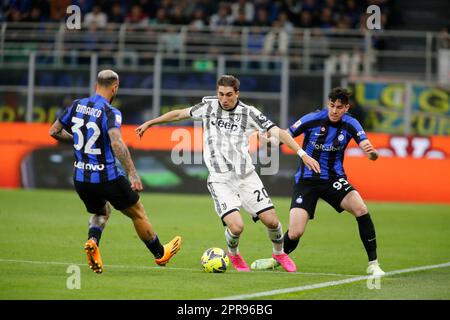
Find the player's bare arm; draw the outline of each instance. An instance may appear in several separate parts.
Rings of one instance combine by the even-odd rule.
[[[73,143],[73,136],[64,129],[63,126],[59,120],[56,120],[53,124],[49,130],[49,135],[55,139],[59,141],[64,142]]]
[[[307,154],[297,143],[287,131],[283,130],[276,126],[273,126],[269,131],[270,137],[274,136],[278,138],[278,140],[285,144],[292,150],[298,154],[301,158],[303,162],[308,168],[308,169],[312,170],[317,173],[320,173],[320,166],[318,162]]]
[[[124,168],[129,178],[131,184],[131,188],[136,191],[142,191],[143,189],[142,183],[140,178],[138,175],[127,146],[126,145],[123,140],[119,128],[111,128],[108,132],[111,142],[111,146],[114,152],[114,154],[120,162]]]
[[[374,161],[378,159],[378,155],[379,156],[377,151],[372,145],[368,139],[361,141],[359,145],[362,150],[364,151],[368,158],[370,160]]]
[[[190,113],[189,115],[190,108],[186,108],[184,109],[172,110],[154,119],[152,119],[146,122],[137,128],[135,130],[136,133],[141,139],[147,129],[154,125],[171,122],[179,121],[190,118]]]

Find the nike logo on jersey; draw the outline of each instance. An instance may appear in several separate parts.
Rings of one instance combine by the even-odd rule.
[[[325,134],[323,133],[314,133],[314,135],[319,136],[321,136]]]

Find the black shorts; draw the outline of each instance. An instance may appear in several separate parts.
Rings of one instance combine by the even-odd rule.
[[[139,194],[131,189],[130,182],[123,176],[118,177],[120,178],[104,183],[90,183],[74,181],[75,188],[79,196],[84,203],[88,212],[93,213],[98,213],[105,205],[107,201],[117,210],[123,210],[137,203],[139,199]]]
[[[295,184],[291,202],[291,208],[301,208],[307,211],[310,219],[313,219],[317,202],[319,198],[323,199],[333,207],[339,213],[343,211],[340,205],[345,196],[350,192],[356,189],[344,178],[334,178],[330,180],[301,180],[296,184]]]

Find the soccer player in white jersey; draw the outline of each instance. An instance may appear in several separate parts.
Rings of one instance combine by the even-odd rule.
[[[239,211],[241,206],[250,213],[254,221],[260,220],[267,227],[268,235],[273,245],[272,257],[288,272],[296,272],[296,265],[283,250],[283,236],[282,227],[271,200],[268,195],[261,180],[255,171],[248,149],[250,135],[256,131],[276,136],[285,144],[299,155],[306,166],[312,170],[319,173],[320,169],[319,163],[304,152],[288,133],[280,129],[256,108],[245,104],[239,100],[239,80],[232,75],[222,75],[217,83],[217,97],[204,97],[200,103],[192,107],[170,111],[157,118],[147,121],[135,130],[141,139],[146,130],[154,125],[191,118],[203,121],[204,134],[203,139],[204,148],[203,155],[205,163],[209,171],[207,186],[214,201],[216,212],[226,227],[225,234],[230,259],[236,271],[251,271],[238,250],[239,239],[244,227],[243,221]]]

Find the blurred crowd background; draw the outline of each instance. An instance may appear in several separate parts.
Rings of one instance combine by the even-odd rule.
[[[120,0],[34,0],[10,1],[2,2],[0,21],[17,22],[59,22],[65,19],[67,6],[76,5],[80,7],[82,13],[84,26],[88,27],[93,25],[99,28],[105,28],[108,23],[127,23],[145,25],[169,24],[176,25],[190,25],[195,28],[227,26],[259,26],[263,27],[280,26],[288,30],[294,27],[331,29],[329,28],[348,29],[365,28],[366,8],[371,5],[378,5],[381,9],[381,23],[383,28],[395,28],[403,23],[398,5],[393,0],[365,0],[361,1],[353,0],[286,0],[282,1],[270,0],[260,0],[252,1],[246,0],[224,1],[202,0],[162,0],[158,1],[146,0],[136,0],[132,1]]]

